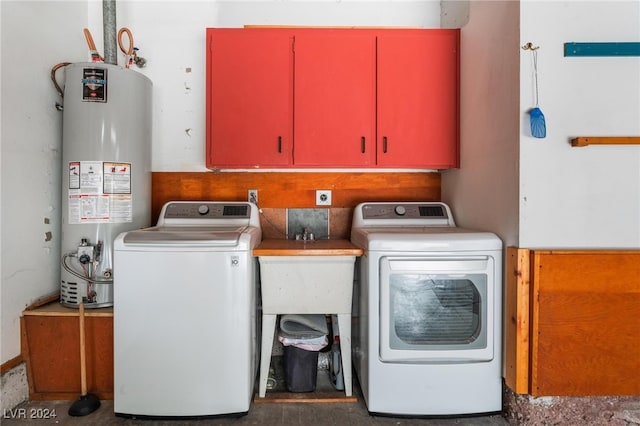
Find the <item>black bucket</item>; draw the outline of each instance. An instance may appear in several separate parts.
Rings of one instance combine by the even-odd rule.
[[[316,390],[317,377],[318,351],[309,351],[293,346],[284,346],[284,362],[286,386],[289,392],[312,392]]]

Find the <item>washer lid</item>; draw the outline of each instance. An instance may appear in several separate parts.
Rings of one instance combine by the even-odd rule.
[[[144,245],[163,244],[186,244],[184,243],[222,246],[236,246],[242,233],[247,229],[247,226],[232,227],[217,226],[219,227],[183,226],[158,226],[127,232],[123,239],[124,244],[140,244]]]

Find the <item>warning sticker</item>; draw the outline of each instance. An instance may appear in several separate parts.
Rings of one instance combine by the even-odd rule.
[[[69,162],[69,189],[80,189],[80,162]]]
[[[104,185],[103,192],[109,194],[131,194],[131,163],[114,163],[106,162],[103,163]]]
[[[74,161],[69,163],[68,224],[98,223],[125,223],[132,222],[133,211],[132,206],[131,183],[131,163],[91,161]]]
[[[109,222],[109,197],[105,195],[84,194],[79,196],[80,206],[80,220],[84,223],[88,221],[97,222]]]
[[[84,162],[80,162],[80,188],[82,192],[97,193],[102,193],[102,162]]]

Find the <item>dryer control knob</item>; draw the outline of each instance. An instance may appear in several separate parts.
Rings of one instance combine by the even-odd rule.
[[[203,204],[198,207],[198,213],[201,215],[205,215],[209,212],[209,208],[207,205]]]
[[[395,213],[400,216],[402,216],[406,214],[406,208],[403,206],[396,206],[395,209]]]

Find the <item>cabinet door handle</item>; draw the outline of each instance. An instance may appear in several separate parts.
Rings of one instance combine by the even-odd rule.
[[[363,135],[361,138],[361,153],[363,153],[364,154],[366,150],[366,139]]]
[[[387,138],[385,135],[383,138],[383,153],[387,153]]]
[[[278,153],[282,153],[282,136],[278,136]]]

